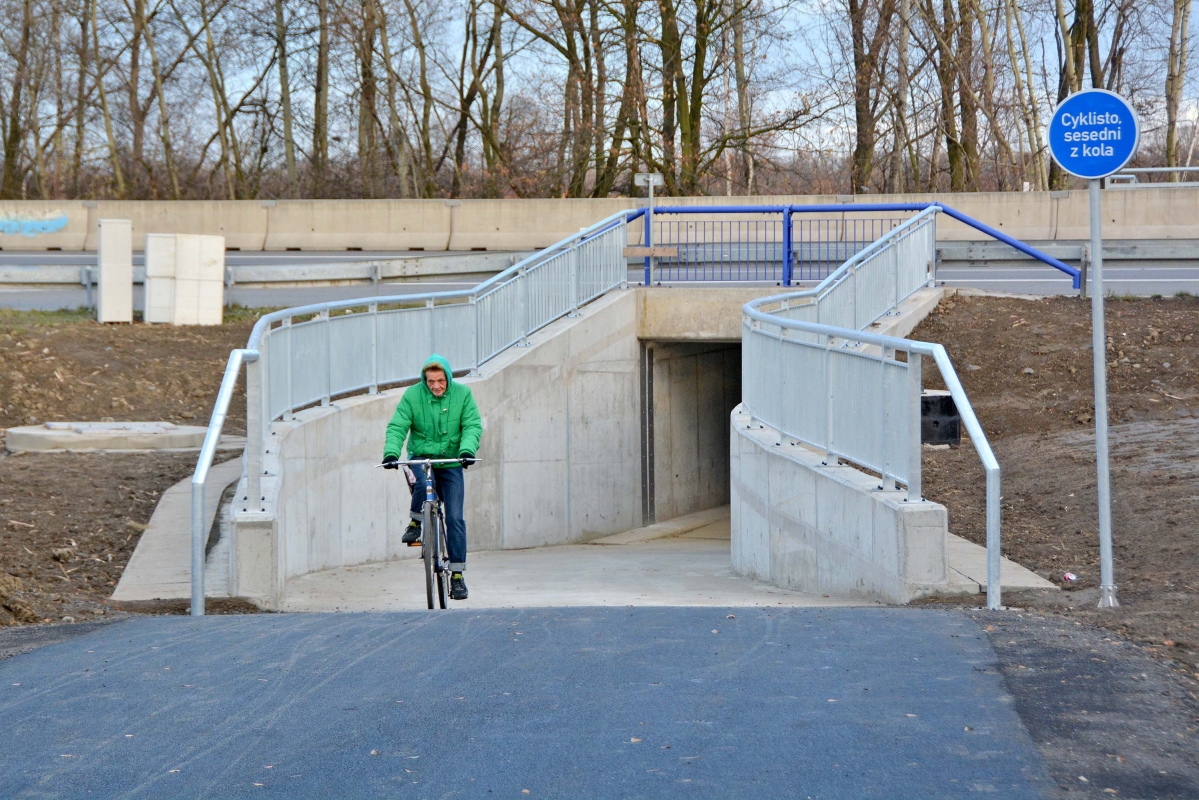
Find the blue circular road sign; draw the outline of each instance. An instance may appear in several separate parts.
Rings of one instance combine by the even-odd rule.
[[[1075,93],[1058,105],[1049,126],[1049,145],[1053,157],[1064,170],[1080,178],[1095,179],[1108,176],[1123,168],[1136,152],[1139,138],[1139,124],[1135,113],[1126,100],[1115,93],[1100,89],[1091,89]]]

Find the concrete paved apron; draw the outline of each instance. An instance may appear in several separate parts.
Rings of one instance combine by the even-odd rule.
[[[879,606],[878,602],[861,598],[833,597],[790,590],[737,575],[730,568],[729,506],[724,506],[607,537],[586,544],[470,553],[466,575],[471,594],[468,601],[451,603],[458,609],[596,606]],[[424,571],[418,548],[411,548],[407,558],[396,561],[327,570],[289,580],[281,611],[394,611],[427,609]],[[950,556],[955,592],[974,595],[985,589],[985,549],[950,535]],[[1057,587],[1005,558],[1002,565],[1004,590]]]
[[[735,575],[730,566],[729,506],[724,506],[596,540],[587,544],[469,553],[466,575],[471,599],[451,602],[454,609],[613,606],[781,606],[880,605],[870,600],[827,597],[788,590]],[[424,568],[419,548],[410,548],[410,557],[398,561],[339,568],[306,575],[289,581],[281,611],[370,611],[427,609]]]
[[[639,607],[135,619],[0,662],[0,727],[7,732],[0,768],[0,797],[498,797],[587,798],[682,797],[957,798],[988,791],[1005,798],[1051,797],[1055,791],[1004,687],[994,652],[975,622],[958,612],[914,609],[672,608]]]

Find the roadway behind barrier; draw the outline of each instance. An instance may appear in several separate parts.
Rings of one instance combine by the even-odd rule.
[[[0,246],[4,251],[95,250],[98,219],[131,219],[135,247],[147,233],[187,233],[223,235],[229,248],[244,251],[329,250],[511,251],[541,249],[618,210],[644,205],[644,199],[613,198],[605,199],[403,200],[95,201],[0,201]],[[842,204],[850,216],[855,203],[916,203],[937,200],[1026,242],[1081,242],[1088,238],[1088,205],[1085,191],[1011,193],[965,193],[938,195],[792,196],[735,198],[741,205]],[[1128,191],[1104,192],[1105,235],[1114,241],[1199,240],[1199,187],[1155,187]],[[938,227],[939,241],[972,241],[979,237],[966,226],[945,218]],[[731,198],[671,198],[670,205],[713,205]]]

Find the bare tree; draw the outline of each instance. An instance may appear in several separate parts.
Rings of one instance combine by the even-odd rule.
[[[1165,149],[1166,166],[1178,166],[1178,117],[1181,104],[1189,51],[1189,16],[1192,0],[1173,0],[1168,52],[1167,57],[1167,71],[1165,83],[1165,102],[1167,118]],[[1178,181],[1178,173],[1169,173],[1169,180]]]

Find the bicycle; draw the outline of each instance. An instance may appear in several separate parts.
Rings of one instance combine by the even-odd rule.
[[[430,610],[434,610],[434,581],[436,585],[440,609],[447,609],[451,574],[444,506],[437,496],[434,485],[433,466],[440,464],[461,464],[460,459],[438,459],[425,458],[395,462],[400,466],[410,467],[421,466],[425,476],[425,500],[422,507],[421,532],[422,557],[425,568],[427,603]]]

